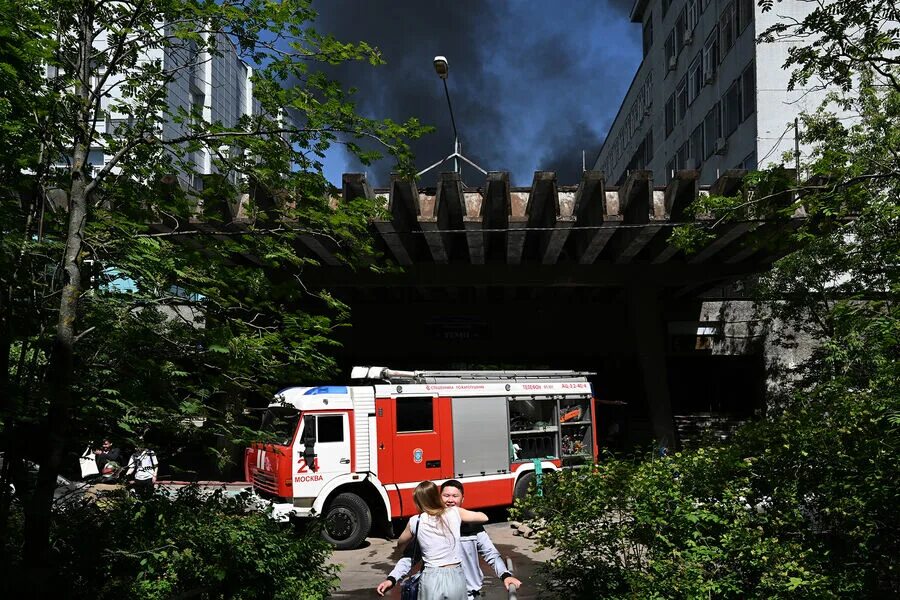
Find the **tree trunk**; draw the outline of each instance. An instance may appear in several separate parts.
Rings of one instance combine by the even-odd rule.
[[[80,13],[75,21],[80,29],[77,44],[76,80],[74,94],[80,101],[76,130],[73,145],[68,211],[68,227],[62,266],[64,279],[61,293],[57,328],[51,350],[47,394],[48,413],[43,440],[45,445],[33,496],[26,506],[23,555],[27,571],[25,579],[30,587],[29,594],[42,598],[55,590],[54,571],[50,562],[50,531],[56,482],[65,453],[73,413],[74,397],[72,388],[78,302],[82,289],[81,257],[88,214],[88,203],[92,185],[87,178],[89,150],[95,133],[91,97],[91,81],[94,74],[93,56],[95,3],[85,2],[75,9]]]
[[[64,283],[61,296],[57,329],[52,348],[48,392],[48,415],[44,437],[45,447],[34,492],[26,512],[24,556],[30,575],[30,585],[50,586],[49,540],[53,501],[57,478],[65,454],[74,398],[72,388],[74,359],[75,330],[78,302],[82,290],[81,271],[81,257],[87,212],[87,194],[84,167],[87,156],[87,146],[81,145],[76,148],[73,169],[73,179],[69,204],[68,229],[63,263]]]

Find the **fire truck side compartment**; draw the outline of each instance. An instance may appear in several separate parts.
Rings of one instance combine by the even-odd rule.
[[[459,478],[508,472],[510,465],[509,449],[507,401],[506,397],[457,397],[452,402],[455,476]]]

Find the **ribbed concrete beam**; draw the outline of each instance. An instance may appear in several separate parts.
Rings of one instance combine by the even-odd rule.
[[[649,223],[629,234],[629,241],[617,258],[617,262],[627,263],[634,259],[665,227],[668,221],[665,216],[664,190],[651,190],[651,210]]]
[[[503,230],[505,233],[485,233],[483,237],[484,241],[484,256],[496,255],[507,252],[507,244],[508,240],[506,232],[509,228],[510,216],[510,205],[508,173],[502,172],[489,172],[485,183],[481,209],[482,222],[485,229],[498,230]]]
[[[408,266],[412,264],[412,260],[401,238],[401,232],[397,230],[394,219],[375,219],[373,222],[376,229],[381,236],[385,244],[390,251],[397,263],[403,266]],[[379,203],[389,210],[392,199],[392,194],[386,196],[378,195]]]
[[[649,222],[652,204],[652,172],[644,170],[635,170],[630,172],[624,183],[618,190],[619,198],[619,211],[623,218],[624,223],[630,225],[645,225]],[[624,253],[627,251],[634,252],[634,248],[629,251],[629,246],[642,229],[628,228],[622,228],[614,243],[616,262],[629,262],[633,255]]]
[[[539,260],[543,260],[549,238],[549,232],[543,230],[555,227],[558,208],[558,197],[556,185],[556,173],[549,171],[535,171],[526,211],[528,218],[527,224],[529,228],[539,229],[526,236],[526,242],[529,249],[528,254],[532,257],[536,251]]]
[[[755,222],[738,222],[718,227],[716,238],[700,251],[688,258],[689,264],[696,264],[703,263],[726,247],[734,241],[750,231],[754,230],[759,224]],[[710,187],[710,196],[732,196],[740,193],[742,183],[747,171],[739,169],[725,171]]]
[[[543,228],[554,221],[556,209],[556,173],[551,171],[535,171],[526,211],[528,218],[528,227]]]
[[[343,202],[348,202],[353,199],[362,198],[373,200],[374,194],[363,173],[345,173],[342,177],[342,191],[341,198]],[[311,234],[304,234],[299,237],[304,245],[315,254],[322,263],[331,266],[337,266],[341,264],[335,254],[337,249],[335,245],[330,239],[315,236]],[[332,208],[336,208],[336,205],[332,204]]]
[[[436,209],[440,218],[445,218],[448,228],[454,230],[463,230],[463,218],[465,214],[465,206],[462,181],[459,173],[453,172],[442,172],[440,176],[437,190]]]
[[[324,243],[328,242],[321,241],[311,234],[301,234],[299,237],[306,247],[314,253],[319,259],[323,263],[329,266],[339,266],[341,263]]]
[[[741,169],[731,169],[726,171],[709,187],[709,194],[712,196],[733,196],[739,192],[744,178],[748,171]]]
[[[597,237],[603,231],[598,228],[603,226],[607,211],[604,187],[604,174],[600,171],[585,171],[582,175],[582,179],[576,192],[575,203],[573,211],[579,226],[595,227],[599,229],[584,229],[576,232],[575,239],[576,252],[580,263],[591,264],[608,239],[602,240]]]
[[[622,189],[620,194],[623,204],[622,210],[625,223],[631,225],[643,225],[645,227],[625,229],[622,234],[616,261],[620,263],[627,263],[634,259],[658,232],[665,221],[665,215],[664,194],[655,192],[652,185],[652,172],[643,170],[637,170],[631,172]]]
[[[404,230],[404,225],[408,226],[408,210],[400,210],[395,205],[395,193],[394,177],[392,174],[392,186],[389,194],[375,195],[365,178],[364,174],[345,174],[343,178],[343,198],[344,202],[357,198],[376,199],[380,205],[384,207],[388,214],[386,218],[377,218],[373,220],[373,224],[398,264],[406,266],[411,265],[412,261],[399,233]],[[409,231],[408,227],[405,231]]]
[[[374,199],[374,193],[367,181],[365,174],[361,173],[345,173],[342,177],[342,201],[346,203],[352,200],[359,198],[370,200]]]
[[[756,223],[752,236],[748,236],[738,244],[734,244],[724,252],[721,261],[730,264],[735,264],[746,260],[759,251],[766,242],[775,236],[782,237],[788,236],[803,222],[802,218],[806,216],[806,211],[802,205],[798,205],[794,213],[795,218],[787,223],[779,220],[763,223]],[[766,204],[788,207],[794,205],[797,199],[795,190],[787,189],[770,199]],[[770,215],[761,214],[751,208],[748,213],[751,217],[762,218]],[[822,178],[817,177],[808,185],[817,185],[823,182]],[[790,169],[786,172],[794,179],[796,170]]]
[[[482,214],[483,204],[483,199],[480,192],[464,192],[460,181],[458,193],[463,196],[465,211],[463,219],[470,261],[474,265],[483,265],[485,261],[485,254],[486,240],[483,231],[483,218]]]
[[[446,228],[446,217],[441,221],[436,210],[436,195],[420,192],[417,194],[418,210],[417,222],[419,227],[423,232],[426,242],[435,263],[444,264],[448,262],[448,256],[443,234],[440,230]]]
[[[510,192],[507,184],[506,188],[508,196],[509,216],[506,250],[507,254],[507,264],[514,265],[521,264],[524,247],[527,235],[526,229],[529,218],[527,212],[530,196],[530,191],[520,191]]]
[[[417,220],[418,212],[418,191],[414,181],[402,177],[398,174],[392,172],[391,183],[386,207],[388,215],[385,219],[374,219],[374,225],[381,235],[386,245],[399,265],[408,266],[413,262],[410,255],[410,249],[411,245],[410,232],[418,228]]]
[[[555,214],[552,231],[544,232],[542,239],[542,264],[556,264],[563,247],[576,220],[573,213],[574,209],[576,192],[558,192],[554,186],[556,199],[554,203],[555,207]]]
[[[593,264],[617,231],[623,221],[623,217],[619,209],[620,197],[618,192],[603,190],[602,196],[603,200],[601,204],[602,212],[602,219],[597,229],[593,229],[585,247],[579,257],[579,264]]]
[[[509,177],[507,172],[492,171],[486,176],[485,190],[481,212],[484,219],[485,227],[492,229],[507,229],[511,215],[510,202]]]
[[[690,220],[687,210],[689,206],[699,195],[699,170],[684,170],[676,172],[672,180],[665,189],[665,206],[667,218],[670,223],[683,223]],[[664,263],[676,255],[680,250],[666,241],[660,250],[652,260],[654,264]],[[666,233],[667,238],[671,233],[672,227]]]

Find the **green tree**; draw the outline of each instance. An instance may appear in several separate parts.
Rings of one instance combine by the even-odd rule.
[[[365,268],[373,252],[365,226],[378,207],[361,198],[334,205],[321,166],[328,147],[341,142],[367,162],[377,155],[362,151],[357,140],[373,139],[407,171],[410,157],[406,140],[426,132],[414,119],[402,124],[359,116],[349,94],[316,67],[352,59],[380,63],[378,51],[364,43],[343,43],[314,31],[314,13],[307,0],[167,0],[162,2],[86,0],[29,0],[2,4],[7,21],[0,30],[3,85],[0,109],[11,116],[3,126],[4,136],[20,140],[13,153],[4,148],[2,189],[2,354],[9,363],[2,373],[5,481],[33,445],[42,468],[26,505],[24,552],[29,567],[50,570],[52,502],[57,473],[92,440],[103,434],[134,441],[150,427],[160,435],[184,438],[195,434],[184,425],[186,418],[206,417],[213,429],[233,435],[246,398],[270,395],[278,384],[321,374],[331,364],[327,352],[333,328],[345,318],[347,309],[325,292],[303,284],[317,261],[301,251],[307,238],[330,246],[347,265]],[[189,89],[199,67],[233,51],[254,68],[253,87],[258,110],[235,120],[217,116],[206,99],[186,105],[169,102],[173,87]],[[216,175],[204,177],[201,185],[187,185],[204,150]],[[1,505],[9,505],[5,485]]]

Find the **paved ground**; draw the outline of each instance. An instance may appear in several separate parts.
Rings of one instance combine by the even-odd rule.
[[[379,598],[375,588],[389,573],[400,556],[396,549],[395,541],[378,538],[369,538],[363,548],[350,551],[335,551],[330,562],[341,565],[341,589],[332,596],[339,599],[364,598]],[[535,551],[531,540],[513,534],[514,530],[506,521],[487,524],[485,528],[499,551],[506,557],[512,558],[515,575],[524,582],[518,593],[519,600],[540,598],[543,586],[536,572],[539,565],[553,555],[548,550]],[[482,597],[488,600],[508,600],[508,595],[489,567],[483,564],[483,570],[486,574]],[[400,597],[399,588],[395,587],[386,597],[396,599]]]

